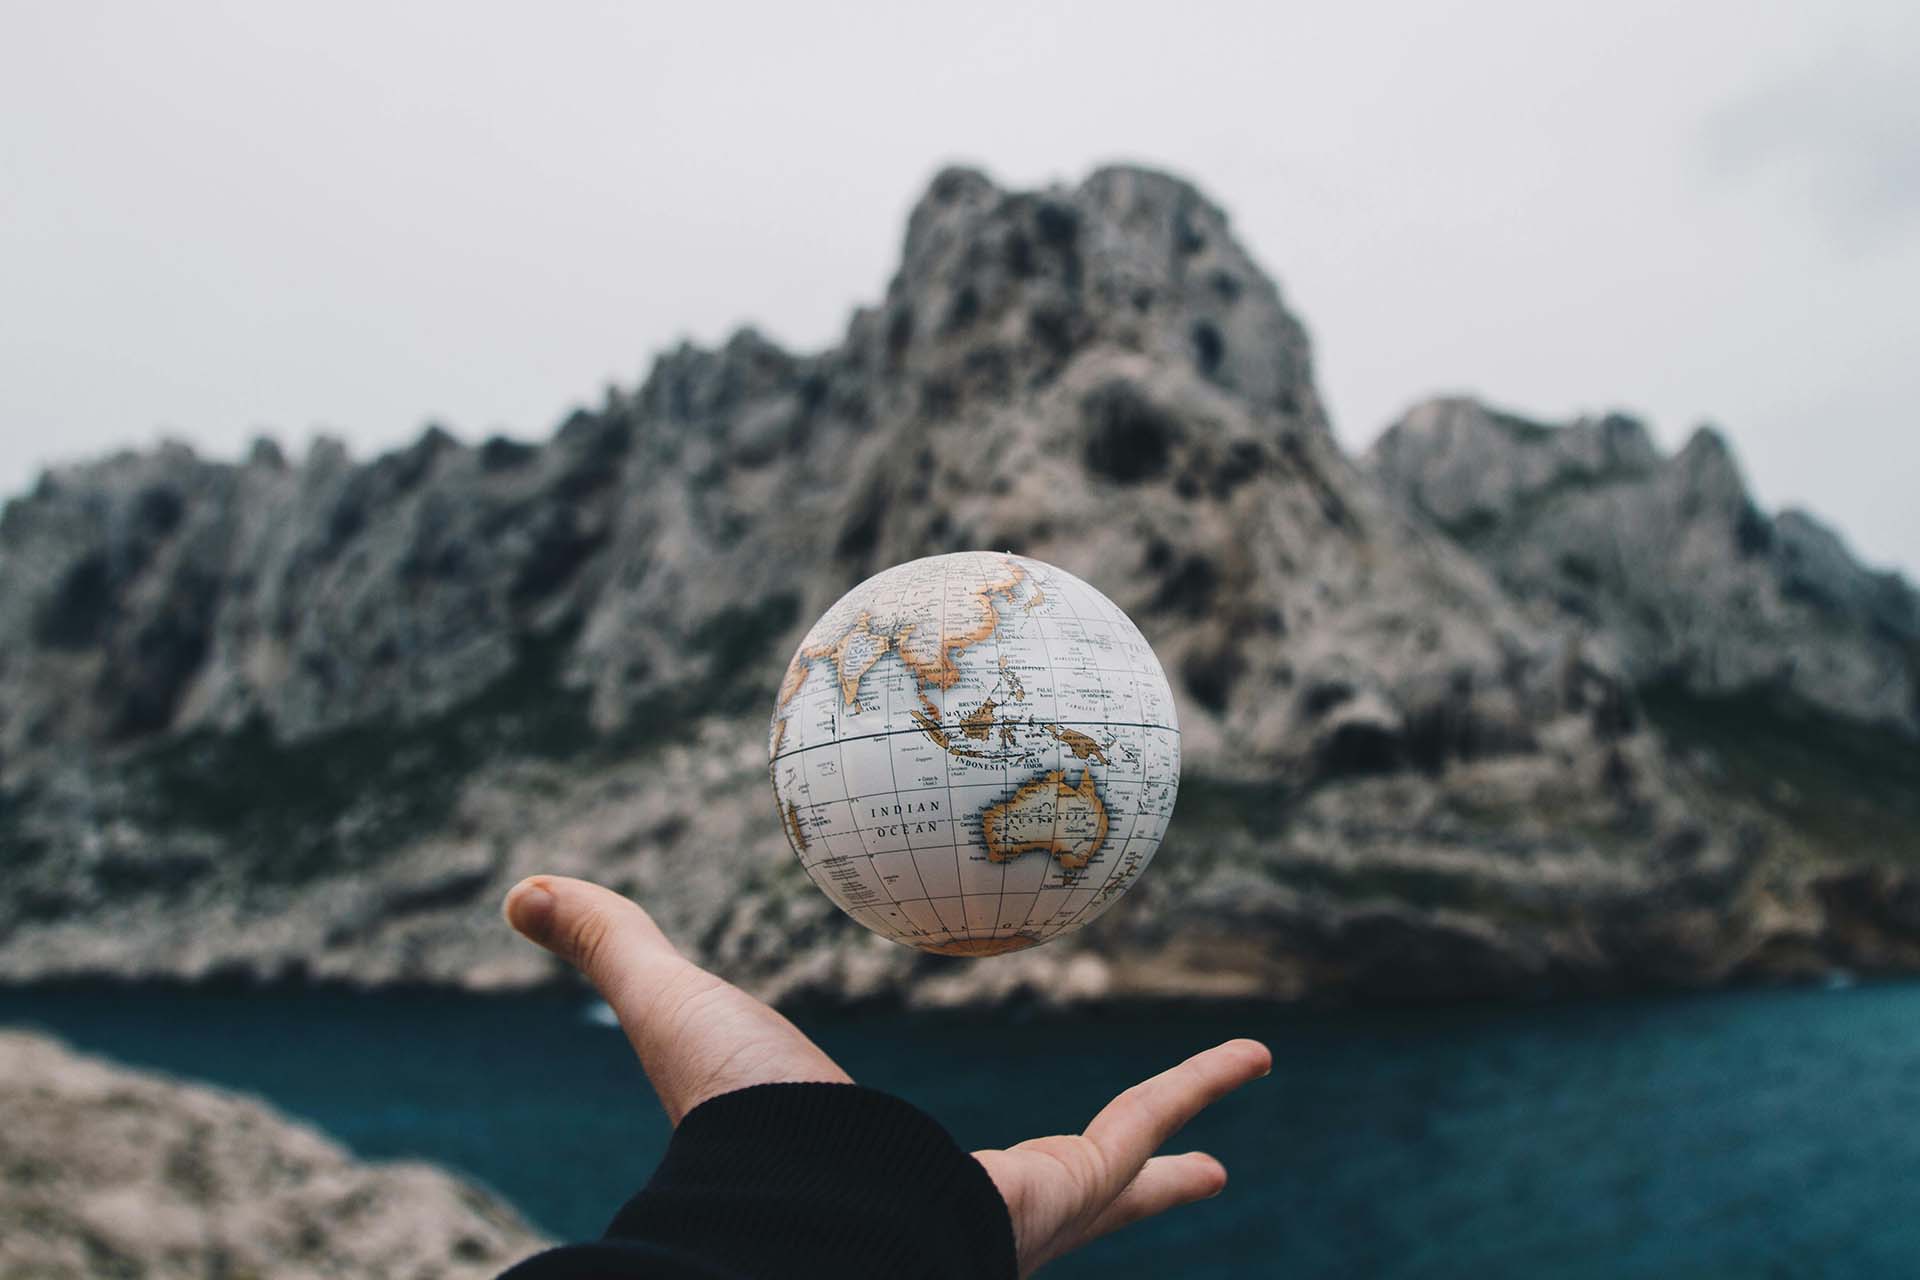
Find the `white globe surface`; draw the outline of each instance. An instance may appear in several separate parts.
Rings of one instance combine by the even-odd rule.
[[[1033,946],[1085,926],[1117,901],[1145,870],[1160,844],[1177,797],[1181,752],[1172,691],[1152,650],[1133,622],[1097,589],[1054,566],[1012,554],[966,552],[919,559],[887,570],[858,585],[823,615],[800,644],[779,690],[770,733],[770,773],[781,820],[797,858],[817,886],[849,916],[893,941],[943,954],[985,956]]]

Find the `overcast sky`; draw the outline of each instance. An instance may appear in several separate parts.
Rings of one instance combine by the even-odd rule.
[[[224,457],[264,430],[298,450],[321,428],[370,453],[440,420],[462,436],[546,434],[569,406],[641,377],[653,352],[684,337],[711,344],[746,322],[801,350],[836,341],[851,306],[878,297],[893,266],[907,209],[941,163],[971,161],[1011,186],[1076,181],[1105,160],[1137,160],[1183,173],[1219,201],[1315,336],[1319,376],[1348,446],[1361,449],[1409,402],[1439,391],[1467,391],[1549,418],[1617,407],[1646,417],[1669,446],[1709,418],[1731,435],[1765,504],[1808,506],[1838,525],[1870,562],[1920,567],[1920,5],[1691,3],[899,5],[233,3],[0,2],[0,494],[21,490],[44,464],[174,435]]]

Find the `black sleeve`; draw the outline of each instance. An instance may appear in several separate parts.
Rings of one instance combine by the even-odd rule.
[[[500,1280],[622,1280],[784,1280],[789,1277],[910,1277],[925,1280],[1016,1280],[1017,1260],[1009,1211],[984,1168],[923,1111],[892,1095],[850,1084],[803,1083],[753,1086],[710,1099],[683,1117],[653,1178],[620,1211],[600,1241],[551,1249],[513,1267]]]

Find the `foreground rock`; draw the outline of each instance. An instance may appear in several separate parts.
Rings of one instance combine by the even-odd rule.
[[[430,1166],[413,1163],[365,1164],[331,1142],[250,1099],[119,1068],[32,1034],[0,1031],[0,1275],[43,1277],[381,1277],[443,1280],[492,1276],[545,1243],[499,1200]]]
[[[54,473],[0,517],[0,832],[11,883],[0,903],[0,976],[247,973],[515,986],[556,972],[498,924],[498,898],[523,873],[587,874],[640,896],[688,951],[774,998],[896,996],[920,1004],[1165,995],[1436,997],[1720,979],[1839,963],[1816,851],[1743,793],[1680,769],[1638,702],[1632,646],[1539,607],[1339,453],[1314,388],[1304,331],[1209,201],[1168,175],[1110,168],[1072,189],[1009,193],[967,169],[940,174],[911,216],[900,268],[882,304],[856,313],[840,346],[796,357],[745,331],[718,350],[668,353],[638,390],[571,417],[549,443],[462,445],[440,432],[365,464],[326,444],[295,465],[266,444],[235,466],[173,448]],[[986,963],[925,958],[867,936],[814,891],[786,851],[765,780],[765,716],[790,649],[815,615],[873,570],[923,554],[984,545],[1057,563],[1101,588],[1140,623],[1174,680],[1188,772],[1172,834],[1144,882],[1094,929],[1035,952]]]

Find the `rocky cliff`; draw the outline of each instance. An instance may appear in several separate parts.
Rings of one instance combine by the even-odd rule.
[[[42,1277],[317,1277],[346,1275],[416,1280],[490,1277],[545,1244],[512,1211],[488,1194],[424,1164],[363,1164],[320,1135],[247,1098],[126,1070],[25,1032],[0,1031],[0,1275]]]
[[[1703,696],[1759,691],[1920,737],[1920,596],[1895,573],[1870,571],[1856,561],[1833,531],[1799,510],[1770,517],[1754,503],[1725,437],[1710,427],[1701,427],[1676,455],[1662,457],[1641,422],[1618,415],[1554,426],[1496,411],[1466,399],[1442,399],[1420,404],[1386,431],[1365,460],[1389,491],[1484,562],[1508,592],[1611,648],[1637,684],[1671,684]]]
[[[1300,325],[1205,197],[1165,174],[1109,168],[1071,189],[1008,193],[968,169],[941,173],[915,208],[887,298],[855,313],[839,346],[801,357],[744,331],[719,349],[668,352],[638,388],[571,416],[548,442],[463,444],[440,432],[365,463],[326,443],[295,464],[266,442],[236,465],[171,448],[52,473],[0,516],[0,822],[12,891],[0,903],[0,976],[248,973],[496,985],[541,981],[554,971],[498,925],[494,905],[512,880],[535,869],[590,875],[640,896],[690,951],[774,997],[896,995],[920,1003],[1137,994],[1438,996],[1678,981],[1913,959],[1900,873],[1868,868],[1871,923],[1836,924],[1826,848],[1798,839],[1746,791],[1681,767],[1642,707],[1644,653],[1611,625],[1570,625],[1392,477],[1356,469],[1332,441]],[[766,788],[765,719],[784,659],[813,617],[863,576],[898,560],[963,547],[1008,548],[1058,564],[1097,585],[1139,621],[1175,682],[1188,766],[1173,833],[1145,883],[1084,936],[990,963],[927,958],[865,935],[811,888],[786,851]],[[1800,654],[1835,699],[1870,697],[1853,666]],[[1765,639],[1723,646],[1756,665]]]
[[[1858,917],[1905,936],[1920,922],[1910,869],[1920,862],[1920,595],[1898,575],[1860,565],[1834,531],[1802,511],[1767,514],[1754,502],[1725,437],[1703,426],[1671,457],[1659,452],[1642,423],[1621,415],[1549,425],[1456,397],[1419,404],[1384,433],[1364,462],[1397,501],[1478,559],[1530,615],[1606,652],[1626,673],[1671,752],[1672,766],[1706,790],[1767,814],[1770,842],[1837,869],[1819,882],[1831,929],[1845,935]]]

